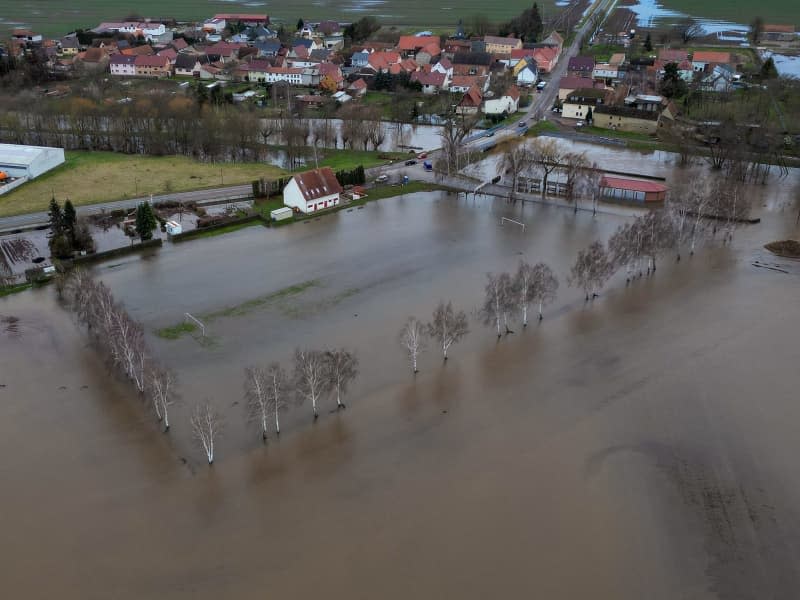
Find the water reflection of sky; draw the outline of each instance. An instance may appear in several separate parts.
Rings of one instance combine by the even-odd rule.
[[[679,11],[666,8],[656,0],[639,0],[637,4],[627,7],[637,15],[637,25],[640,27],[653,27],[657,22],[670,24],[677,22],[690,16]],[[715,33],[723,31],[747,31],[748,27],[746,25],[724,21],[698,18],[697,21],[703,28],[706,33]]]
[[[800,56],[788,56],[777,54],[771,54],[772,57],[779,74],[783,76],[795,77],[800,78]]]

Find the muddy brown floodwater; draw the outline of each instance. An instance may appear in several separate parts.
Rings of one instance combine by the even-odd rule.
[[[764,242],[795,237],[794,214],[784,207],[794,182],[750,189],[763,223],[737,231],[732,246],[709,245],[689,260],[662,259],[656,275],[628,286],[618,278],[589,306],[563,280],[578,248],[609,235],[625,216],[578,214],[547,206],[511,207],[499,200],[435,194],[401,197],[278,230],[252,228],[97,267],[96,272],[147,328],[153,352],[178,372],[184,404],[175,408],[172,433],[162,435],[126,383],[116,380],[48,288],[0,299],[0,589],[6,598],[403,598],[784,599],[800,597],[799,439],[800,265],[765,253]],[[424,355],[419,375],[413,379],[395,336],[406,315],[427,316],[440,298],[472,310],[481,300],[485,272],[515,268],[520,256],[551,263],[563,283],[544,321],[499,340],[472,317],[470,334],[444,366],[432,348]],[[339,414],[329,400],[318,423],[312,425],[309,407],[292,408],[285,418],[282,437],[263,446],[242,415],[242,367],[288,357],[294,347],[346,344],[361,357],[361,374]],[[188,401],[209,398],[227,418],[215,465],[208,469],[188,435]],[[185,311],[208,319],[209,341],[160,339],[153,331],[180,322]],[[501,215],[526,221],[527,231],[498,226]]]

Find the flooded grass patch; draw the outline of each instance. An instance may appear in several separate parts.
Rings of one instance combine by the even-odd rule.
[[[31,289],[33,284],[29,283],[23,283],[25,284],[14,285],[0,288],[0,298],[16,293],[21,292],[26,290]]]
[[[196,316],[204,323],[209,323],[217,319],[244,316],[253,311],[282,301],[288,298],[297,296],[312,288],[322,285],[318,280],[308,280],[276,291],[266,295],[246,301],[237,305],[198,315]],[[155,334],[163,339],[176,340],[186,335],[191,335],[202,345],[209,347],[215,346],[218,342],[211,336],[197,336],[198,328],[197,324],[188,321],[156,330]],[[287,307],[283,307],[284,312],[288,311]]]
[[[197,329],[196,323],[188,322],[184,322],[177,325],[163,328],[156,330],[156,335],[164,339],[169,339],[173,340],[179,338],[185,334],[189,334],[194,333]]]

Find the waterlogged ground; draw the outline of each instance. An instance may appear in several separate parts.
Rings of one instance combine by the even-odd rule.
[[[0,467],[3,543],[0,547],[0,578],[6,596],[32,598],[207,598],[268,596],[290,598],[482,598],[708,599],[793,598],[800,589],[800,488],[797,383],[800,270],[798,263],[769,256],[762,243],[798,235],[786,185],[751,189],[763,222],[737,232],[732,246],[709,245],[692,258],[662,260],[656,275],[627,286],[619,278],[590,306],[562,280],[577,249],[612,232],[624,215],[590,215],[547,206],[510,207],[501,201],[436,193],[396,198],[277,230],[251,228],[98,267],[97,273],[147,327],[152,351],[178,372],[184,402],[208,397],[227,418],[216,465],[209,470],[188,437],[185,406],[176,408],[172,434],[163,436],[124,383],[115,380],[48,288],[0,299]],[[423,358],[419,376],[412,378],[395,336],[406,315],[425,316],[441,298],[471,310],[480,302],[485,272],[514,268],[520,256],[551,263],[563,284],[544,321],[499,340],[472,318],[470,335],[444,366],[432,348]],[[308,407],[294,408],[285,416],[283,437],[264,446],[242,417],[242,367],[288,357],[295,346],[349,345],[361,358],[361,374],[342,413],[329,412],[331,400],[315,425]],[[210,317],[206,342],[186,334],[166,340],[154,332],[180,323],[185,312]],[[498,224],[503,215],[527,222],[526,231]]]

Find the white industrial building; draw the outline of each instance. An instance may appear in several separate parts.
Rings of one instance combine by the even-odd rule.
[[[64,163],[65,159],[64,149],[60,148],[7,144],[0,144],[0,171],[5,172],[10,178],[23,178],[32,179]]]

